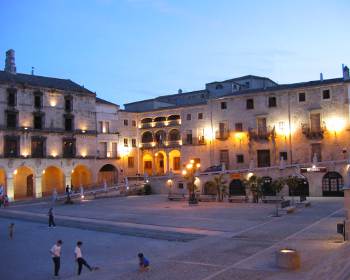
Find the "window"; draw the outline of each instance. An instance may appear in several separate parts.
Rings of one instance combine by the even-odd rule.
[[[330,90],[323,90],[322,93],[322,98],[325,100],[330,99]]]
[[[306,96],[305,92],[301,92],[298,94],[298,98],[299,102],[305,102],[306,100]]]
[[[178,187],[179,189],[183,189],[184,187],[184,183],[178,183]]]
[[[271,109],[271,107],[276,107],[277,105],[276,97],[269,97],[268,100],[268,105]]]
[[[7,105],[10,106],[16,106],[16,98],[17,90],[14,88],[9,88],[11,89],[7,89]]]
[[[315,155],[317,157],[317,161],[319,162],[322,161],[322,155],[321,144],[319,143],[313,143],[315,144],[311,144],[311,163],[313,160]]]
[[[73,100],[71,96],[66,96],[65,99],[65,111],[67,112],[71,112],[73,109]]]
[[[222,110],[227,109],[227,102],[221,102],[221,108]]]
[[[34,106],[37,110],[38,109],[42,108],[42,94],[41,92],[38,92],[34,93]]]
[[[187,114],[186,119],[186,120],[190,121],[188,120],[191,120],[191,114]]]
[[[128,140],[129,139],[125,138],[123,139],[124,145],[124,147],[128,147]]]
[[[136,121],[134,120],[132,120],[132,126],[135,127],[136,127]]]
[[[311,132],[315,132],[317,133],[321,131],[321,124],[320,113],[313,113],[311,114],[310,115],[310,120],[311,126],[310,128]]]
[[[107,142],[99,142],[98,145],[98,156],[101,158],[106,158],[107,156]]]
[[[243,124],[241,123],[235,123],[235,131],[240,132],[244,131],[243,130]]]
[[[226,122],[220,122],[219,125],[219,129],[216,133],[216,138],[219,139],[223,139],[221,140],[228,138],[229,134],[228,136],[228,123]]]
[[[250,86],[250,82],[249,81],[245,82],[246,89],[247,88],[251,87]]]
[[[15,111],[6,111],[6,120],[7,128],[16,128],[17,126],[17,117],[18,113]]]
[[[215,89],[223,89],[223,86],[221,84],[217,84],[219,85],[216,85]]]
[[[63,157],[68,158],[76,157],[75,156],[76,147],[76,143],[75,139],[63,139]]]
[[[236,157],[236,162],[239,163],[244,163],[244,155],[242,154],[237,154]]]
[[[31,140],[31,156],[35,158],[41,158],[45,157],[45,154],[46,142],[44,137],[41,137],[33,136]]]
[[[246,109],[254,109],[254,100],[252,99],[247,99],[246,102]]]
[[[132,147],[136,147],[136,139],[133,138],[132,141]]]
[[[102,133],[103,133],[103,122],[101,121],[97,122],[99,123],[98,128],[99,126],[99,132]]]
[[[203,119],[203,113],[198,113],[198,119]]]
[[[7,157],[18,157],[20,153],[19,138],[20,137],[14,136],[5,136],[4,147],[4,156]]]
[[[187,144],[191,145],[193,142],[192,130],[187,130],[186,133],[186,144]]]
[[[279,158],[284,160],[287,161],[288,156],[287,152],[283,151],[284,152],[280,152],[280,157]]]
[[[104,125],[104,129],[105,133],[109,133],[110,129],[109,128],[109,122],[105,122]]]
[[[65,127],[65,131],[72,131],[73,129],[73,123],[74,117],[70,115],[65,115],[64,120]]]
[[[180,165],[180,157],[174,157],[173,160],[173,170],[177,171],[180,170],[181,166]]]
[[[257,155],[258,167],[269,167],[270,165],[270,150],[257,150]]]
[[[34,114],[33,117],[34,129],[42,129],[43,127],[43,114]]]
[[[128,126],[128,120],[124,120],[124,126]]]
[[[258,135],[260,136],[264,136],[267,135],[267,131],[266,118],[257,118]]]
[[[128,168],[134,168],[134,157],[128,157]]]
[[[225,164],[225,166],[228,170],[229,166],[229,151],[227,150],[220,150],[220,163],[223,164],[221,163]]]
[[[115,158],[119,155],[117,153],[117,149],[118,145],[117,142],[112,142],[112,155],[110,155],[114,158]]]

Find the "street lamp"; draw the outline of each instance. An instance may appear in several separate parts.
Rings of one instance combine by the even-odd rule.
[[[198,172],[200,168],[200,164],[195,162],[194,160],[190,160],[190,162],[189,163],[185,165],[185,169],[182,170],[182,174],[183,178],[187,181],[187,185],[189,192],[189,204],[198,204],[198,201],[195,195],[195,191],[196,185],[195,186],[196,176],[198,176]]]

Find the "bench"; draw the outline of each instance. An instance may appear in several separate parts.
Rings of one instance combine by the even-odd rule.
[[[283,201],[280,197],[274,196],[266,196],[262,198],[263,203],[274,203],[278,202]]]
[[[214,202],[218,199],[215,199],[218,197],[215,195],[200,195],[199,197],[199,201],[204,202]]]
[[[228,199],[229,202],[234,203],[239,203],[246,202],[244,203],[248,202],[248,197],[246,196],[230,196]]]
[[[168,196],[168,200],[173,201],[180,201],[185,200],[185,195],[183,194],[169,194]]]

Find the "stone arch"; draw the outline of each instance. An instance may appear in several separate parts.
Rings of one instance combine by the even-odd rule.
[[[168,116],[167,120],[169,121],[174,120],[179,120],[180,119],[180,115],[179,115],[175,114],[177,115],[172,115]]]
[[[80,164],[75,167],[72,172],[71,177],[72,184],[71,184],[73,189],[78,189],[81,187],[87,188],[92,187],[92,174],[90,170],[87,166],[83,165]]]
[[[152,132],[148,131],[147,131],[143,133],[141,138],[141,142],[144,143],[149,143],[153,142],[153,136]]]
[[[27,197],[34,197],[35,192],[34,187],[34,171],[30,168],[27,166],[22,166],[17,168],[14,172],[13,180],[14,186],[14,200]]]
[[[110,164],[105,164],[99,169],[98,176],[98,183],[99,185],[103,185],[107,184],[107,186],[112,186],[117,184],[118,182],[118,170],[114,165]]]
[[[158,117],[154,118],[154,120],[152,121],[157,122],[163,122],[167,120],[167,118],[163,116]]]
[[[43,196],[51,196],[55,188],[58,193],[64,193],[65,191],[65,176],[63,171],[61,168],[54,166],[48,166],[47,168],[43,170],[42,175],[42,192]]]
[[[151,154],[147,153],[143,155],[143,161],[142,159],[143,165],[143,172],[150,176],[153,174],[153,158]]]
[[[181,135],[178,129],[173,129],[169,131],[168,140],[171,141],[177,141],[181,140]]]
[[[245,196],[246,194],[246,189],[244,184],[242,180],[238,179],[234,179],[230,182],[229,189],[229,195],[232,196]]]
[[[148,123],[152,123],[152,118],[145,118],[141,120],[142,125],[143,124]]]
[[[170,169],[174,172],[180,172],[181,170],[181,152],[178,150],[173,150],[169,152],[169,171]]]
[[[292,196],[309,196],[309,183],[307,179],[307,178],[302,175],[300,175],[296,178],[297,182],[297,185],[295,189],[296,190],[293,190],[289,188],[289,195]]]
[[[163,130],[158,130],[155,134],[155,141],[158,145],[162,145],[164,142],[165,140],[166,142],[166,132]]]
[[[166,162],[166,157],[167,157],[165,152],[164,151],[160,151],[155,154],[155,160],[156,174],[159,175],[163,175],[165,174],[167,169]]]
[[[337,172],[333,171],[331,171],[326,173],[323,177],[322,182],[322,190],[323,196],[327,196],[340,197],[344,196],[343,187],[343,178],[341,174]]]
[[[214,182],[212,181],[209,181],[205,182],[205,183],[203,187],[203,191],[204,195],[217,195],[217,189]]]

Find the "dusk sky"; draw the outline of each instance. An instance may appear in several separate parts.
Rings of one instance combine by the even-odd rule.
[[[33,65],[37,75],[70,79],[96,92],[98,96],[121,105],[130,102],[162,95],[176,93],[180,87],[184,91],[204,89],[205,83],[250,74],[266,76],[279,83],[289,83],[319,79],[319,73],[323,72],[325,78],[341,77],[341,63],[350,64],[350,0],[336,1],[270,1],[196,0],[58,0],[54,1],[40,0],[0,0],[1,21],[0,38],[1,69],[3,70],[6,50],[12,48],[16,51],[16,64],[18,72],[29,74]]]

